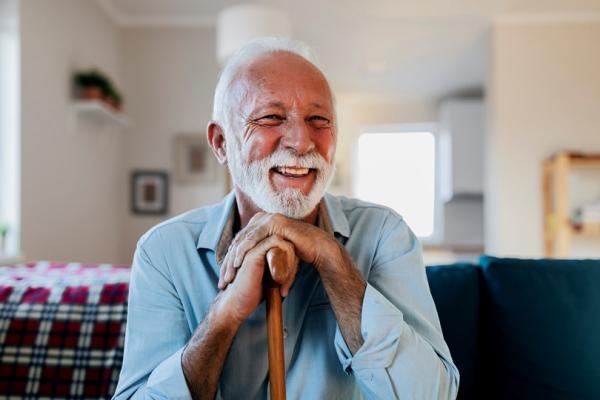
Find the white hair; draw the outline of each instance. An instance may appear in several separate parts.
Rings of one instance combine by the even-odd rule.
[[[230,100],[228,94],[230,86],[244,66],[246,66],[261,57],[268,54],[278,52],[286,52],[298,55],[310,63],[322,73],[319,67],[315,52],[305,43],[287,38],[275,37],[262,37],[253,40],[245,44],[235,53],[230,57],[220,74],[216,87],[214,95],[213,114],[212,118],[221,124],[224,129],[226,134],[230,134]]]

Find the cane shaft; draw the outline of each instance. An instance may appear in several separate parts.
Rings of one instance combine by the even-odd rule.
[[[286,396],[285,385],[285,368],[283,334],[282,307],[282,301],[279,286],[271,277],[268,268],[265,272],[265,286],[267,325],[268,354],[270,390],[272,400],[285,400]],[[285,255],[280,249],[274,248],[269,251],[267,255],[267,262],[272,266],[285,267],[284,263],[286,262]]]

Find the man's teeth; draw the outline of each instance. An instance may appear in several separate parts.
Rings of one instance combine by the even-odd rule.
[[[305,175],[309,173],[309,168],[295,167],[276,167],[277,171],[283,174],[294,175],[299,175],[297,176]]]

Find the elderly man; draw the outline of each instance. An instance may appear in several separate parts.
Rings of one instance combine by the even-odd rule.
[[[124,362],[115,398],[205,398],[242,399],[267,398],[268,378],[265,309],[262,286],[263,274],[271,273],[264,259],[269,249],[278,248],[285,252],[290,269],[279,272],[282,285],[285,359],[287,394],[290,399],[424,399],[455,398],[458,385],[458,373],[442,335],[437,314],[428,288],[419,243],[402,218],[388,208],[324,193],[332,176],[337,134],[333,96],[328,81],[312,61],[305,45],[284,39],[261,39],[244,46],[225,66],[216,88],[213,120],[208,124],[208,140],[218,160],[229,167],[235,189],[220,204],[194,210],[158,225],[140,238],[133,263]]]

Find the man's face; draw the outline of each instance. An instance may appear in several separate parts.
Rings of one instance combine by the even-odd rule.
[[[336,136],[332,98],[328,84],[317,69],[299,56],[283,52],[279,52],[262,57],[247,67],[231,85],[230,120],[230,131],[227,136],[227,150],[228,164],[236,187],[249,197],[258,208],[268,212],[277,212],[299,220],[314,210],[324,193],[333,175],[332,166],[335,152]]]

